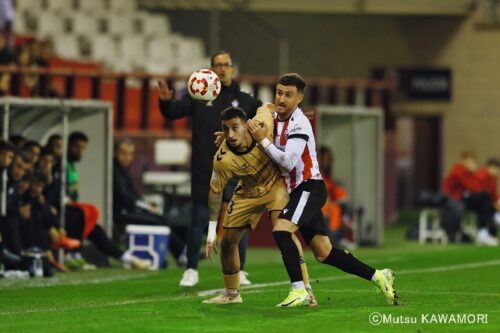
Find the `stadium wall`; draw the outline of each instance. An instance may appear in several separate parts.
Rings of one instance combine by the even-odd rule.
[[[290,14],[270,14],[262,13],[257,15],[262,24],[255,24],[252,19],[233,12],[223,12],[219,14],[220,32],[218,48],[229,49],[238,61],[242,73],[278,74],[278,48],[272,45],[279,39],[261,27],[270,27],[281,33],[290,43],[290,69],[309,76],[367,77],[375,67],[393,68],[412,67],[449,67],[453,74],[452,100],[448,103],[428,104],[424,107],[415,104],[411,111],[414,115],[431,113],[443,115],[443,154],[442,173],[446,172],[464,149],[475,149],[481,163],[488,157],[500,155],[495,143],[500,141],[498,127],[500,123],[500,94],[495,90],[500,84],[500,28],[481,25],[480,11],[476,10],[467,16],[431,16],[346,15]],[[174,29],[183,33],[204,37],[210,46],[208,28],[210,20],[208,12],[196,12],[196,25],[189,18],[193,11],[170,12]]]

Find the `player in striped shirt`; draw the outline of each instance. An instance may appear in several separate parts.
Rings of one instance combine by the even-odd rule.
[[[272,223],[276,221],[283,208],[287,204],[289,197],[287,189],[281,179],[280,172],[276,166],[252,137],[245,126],[247,118],[245,111],[237,107],[230,107],[221,112],[222,126],[225,139],[220,146],[213,159],[213,171],[210,184],[209,199],[209,227],[207,236],[206,251],[207,257],[211,259],[216,248],[216,229],[221,210],[223,191],[229,180],[235,177],[240,179],[225,213],[223,221],[224,232],[221,243],[221,262],[225,289],[224,293],[202,302],[206,304],[223,304],[242,303],[240,292],[240,262],[238,250],[238,244],[246,229],[255,229],[260,220],[261,215],[267,211]],[[266,136],[273,141],[273,112],[274,107],[263,106],[258,109],[254,119],[267,129]],[[306,265],[302,258],[300,264],[305,284],[308,285],[308,275]],[[309,284],[308,293],[308,305],[312,307],[317,305]],[[299,240],[294,238],[295,245],[302,251]]]
[[[293,73],[283,75],[279,80],[276,87],[275,102],[274,144],[266,137],[266,130],[258,121],[250,120],[246,124],[250,132],[266,153],[279,167],[290,195],[290,200],[281,213],[273,228],[273,235],[282,255],[285,266],[291,281],[291,290],[287,298],[276,306],[285,307],[291,307],[309,304],[308,296],[303,280],[300,268],[299,252],[291,237],[298,229],[319,262],[336,267],[344,271],[374,282],[384,295],[388,303],[396,305],[396,292],[393,287],[394,274],[390,269],[377,270],[361,262],[348,252],[333,247],[327,235],[327,229],[321,210],[326,200],[326,189],[320,173],[316,153],[315,137],[310,122],[298,106],[303,100],[306,83],[298,74]]]

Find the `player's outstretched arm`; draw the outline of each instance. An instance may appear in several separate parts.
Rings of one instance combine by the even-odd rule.
[[[266,136],[266,129],[254,120],[249,120],[246,125],[250,133],[253,137],[262,147],[266,153],[273,161],[276,164],[283,170],[290,172],[295,167],[301,156],[306,146],[307,142],[304,138],[289,138],[285,147],[285,151],[279,150]]]
[[[220,214],[223,198],[223,192],[217,193],[210,189],[208,198],[209,218],[209,222],[205,253],[207,258],[212,259],[214,251],[217,254],[216,243],[216,234],[218,219]]]
[[[159,101],[159,107],[160,111],[164,117],[170,120],[180,119],[187,116],[191,116],[193,112],[194,102],[189,96],[185,96],[179,100],[174,99],[174,93],[170,88],[165,80],[157,80],[156,91],[158,93]]]

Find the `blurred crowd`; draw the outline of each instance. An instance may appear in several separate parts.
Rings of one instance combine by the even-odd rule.
[[[0,232],[0,272],[23,272],[31,276],[42,275],[47,277],[52,276],[54,269],[64,272],[82,269],[97,269],[82,256],[82,246],[87,239],[105,256],[110,257],[122,262],[124,266],[139,269],[149,269],[151,264],[150,260],[141,259],[122,249],[124,232],[126,224],[167,225],[166,220],[158,214],[156,209],[141,199],[134,187],[127,169],[133,160],[134,144],[126,139],[115,144],[114,163],[114,194],[116,203],[114,207],[114,225],[122,227],[115,229],[115,240],[110,239],[99,223],[101,219],[99,209],[91,203],[81,202],[79,196],[80,177],[77,165],[84,156],[89,139],[83,132],[72,132],[69,137],[67,146],[66,193],[62,194],[62,172],[63,138],[57,134],[50,136],[44,145],[17,135],[10,136],[9,141],[0,141],[0,170],[3,177],[0,188],[3,195],[1,207]],[[184,244],[174,233],[171,237],[170,248],[181,266]],[[64,264],[57,260],[60,248],[63,252]]]
[[[4,34],[0,34],[0,66],[10,66],[14,65],[23,70],[33,70],[47,68],[50,60],[53,56],[53,50],[52,43],[47,40],[29,39],[25,41],[21,42],[17,45],[12,45],[8,41]],[[45,78],[36,74],[23,74],[18,77],[7,72],[3,72],[0,77],[0,96],[9,95],[13,84],[19,85],[19,95],[24,96],[38,96],[42,95],[42,91],[43,86],[48,84],[48,82],[41,82]],[[53,96],[58,96],[54,89],[49,89],[48,95]]]
[[[500,161],[496,158],[489,158],[481,166],[478,162],[474,151],[463,151],[458,162],[453,165],[445,177],[442,186],[442,191],[438,193],[425,193],[422,197],[422,204],[427,207],[436,207],[439,212],[440,223],[449,241],[454,242],[474,242],[478,245],[489,246],[498,246],[497,230],[500,225],[500,199],[497,189],[498,174],[500,170]]]
[[[466,212],[471,212],[475,214],[477,230],[475,237],[475,241],[478,245],[497,246],[499,243],[496,236],[497,228],[500,224],[499,214],[500,208],[500,198],[497,191],[497,178],[500,168],[500,161],[496,158],[489,158],[483,165],[479,165],[475,152],[471,151],[466,151],[461,154],[461,160],[454,165],[445,178],[443,185],[443,191],[445,195],[445,204],[448,214],[444,221],[447,232],[452,240],[459,240],[461,237],[462,223]]]

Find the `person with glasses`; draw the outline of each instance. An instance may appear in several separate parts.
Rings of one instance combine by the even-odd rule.
[[[208,225],[208,196],[212,171],[212,160],[217,148],[214,142],[214,133],[221,130],[221,112],[230,106],[242,108],[246,113],[248,118],[253,118],[258,107],[262,105],[261,101],[242,91],[239,85],[233,78],[235,71],[230,53],[226,51],[220,51],[212,55],[210,67],[218,76],[222,84],[221,93],[213,102],[206,103],[194,100],[187,94],[178,100],[173,98],[173,93],[166,81],[160,80],[157,85],[160,111],[165,118],[173,120],[191,116],[192,132],[191,185],[191,199],[193,203],[193,214],[187,237],[187,268],[180,282],[180,286],[189,287],[195,286],[199,280],[198,270],[197,270],[203,235]],[[244,270],[247,236],[245,236],[240,243],[239,252],[241,262],[240,279],[240,285],[250,284]],[[230,198],[227,194],[223,201],[229,202]],[[233,193],[227,187],[225,193]]]

